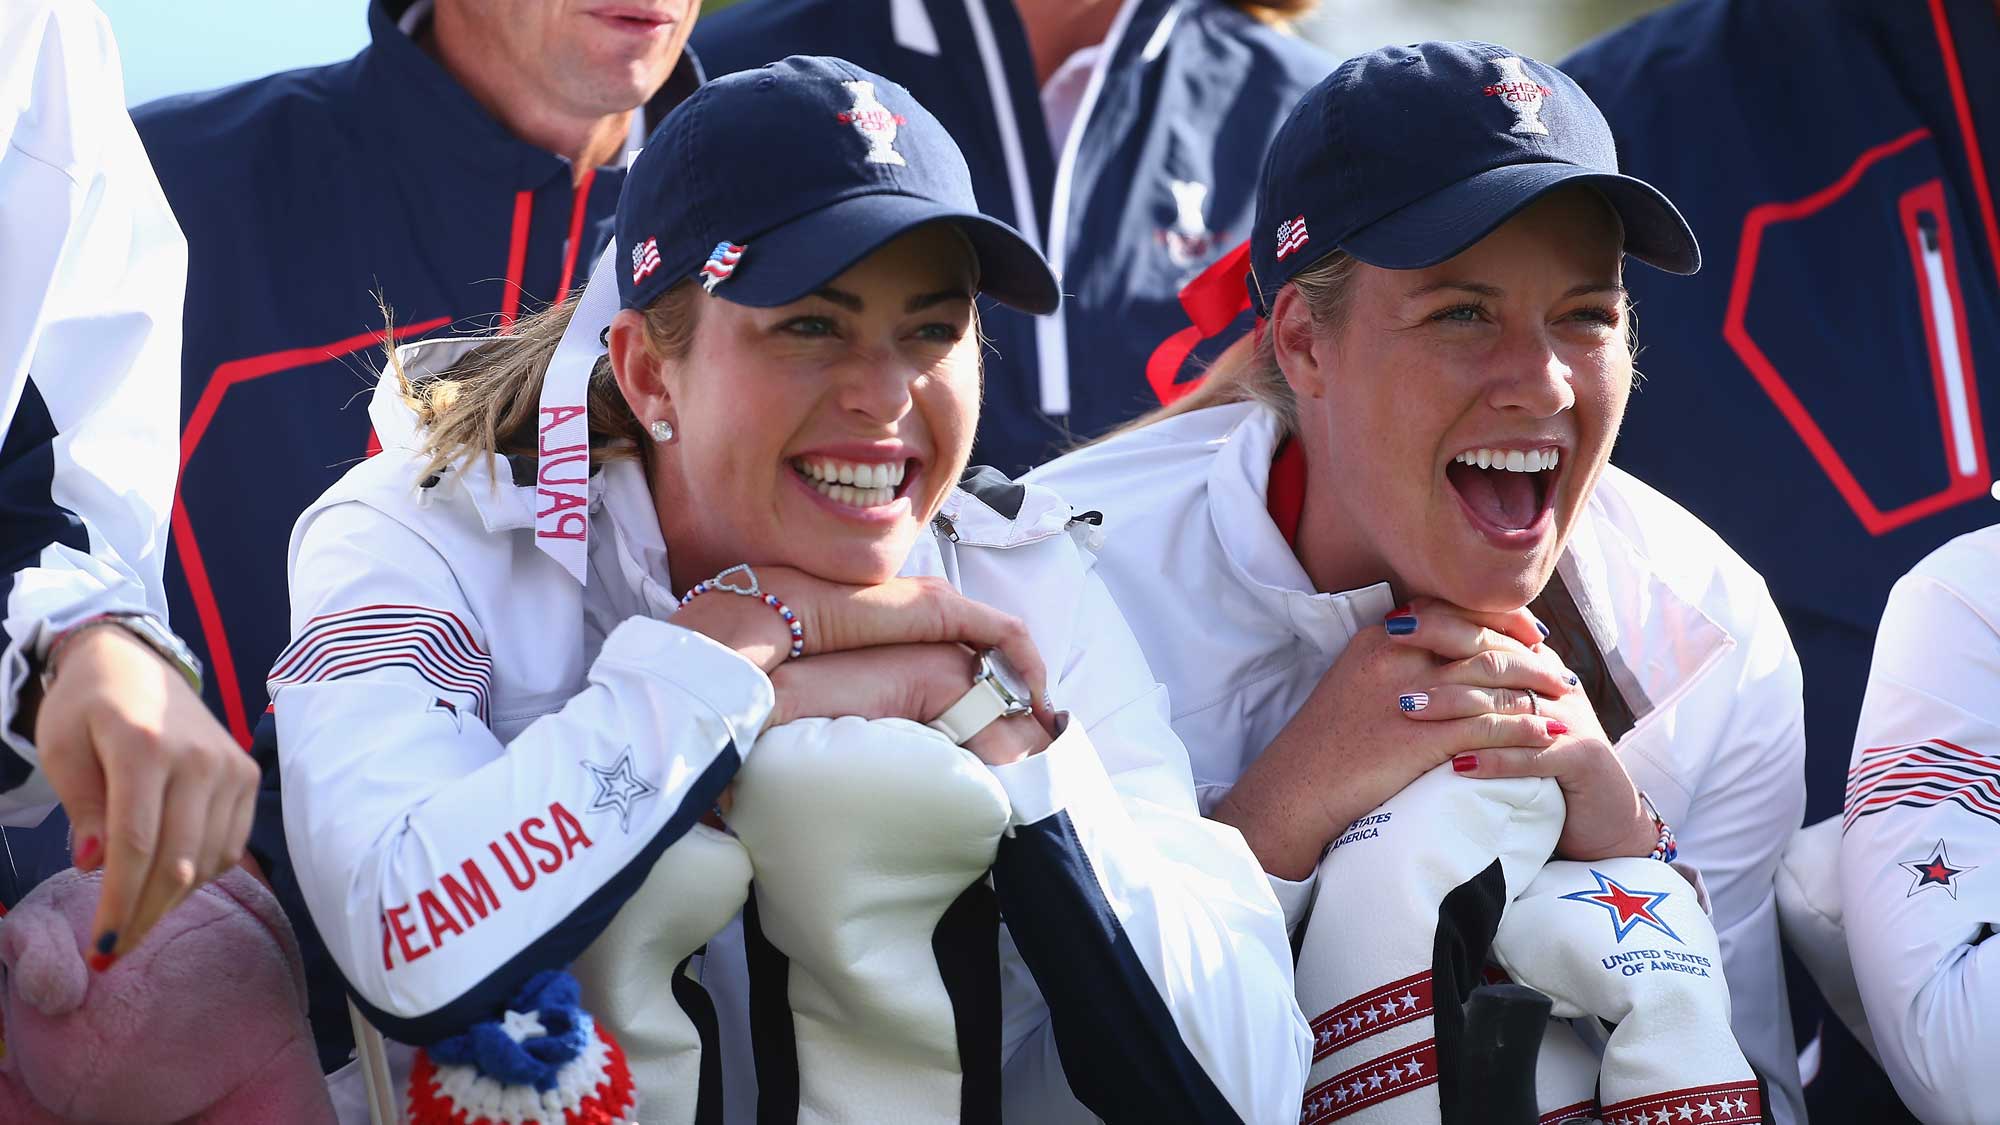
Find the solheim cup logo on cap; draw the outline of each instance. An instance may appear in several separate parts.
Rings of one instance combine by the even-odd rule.
[[[842,83],[852,96],[853,103],[850,109],[837,115],[837,120],[853,127],[870,146],[866,158],[871,163],[905,166],[906,160],[893,146],[899,126],[908,123],[904,116],[893,112],[877,99],[873,82],[858,80]]]
[[[1553,96],[1554,90],[1535,81],[1525,72],[1522,60],[1516,57],[1504,57],[1492,61],[1500,75],[1500,81],[1486,85],[1483,89],[1484,96],[1501,98],[1515,116],[1515,122],[1509,131],[1515,134],[1548,135],[1549,131],[1539,117],[1544,99]]]
[[[700,270],[701,283],[706,291],[712,294],[716,287],[732,275],[747,248],[746,244],[734,244],[725,241],[718,243]]]
[[[1276,245],[1275,258],[1281,261],[1307,244],[1309,238],[1304,217],[1300,215],[1279,225],[1275,234]]]
[[[643,242],[635,244],[632,250],[633,283],[637,284],[657,269],[661,262],[656,238],[649,238]]]

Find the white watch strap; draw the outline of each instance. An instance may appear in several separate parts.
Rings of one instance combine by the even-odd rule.
[[[981,677],[950,707],[927,725],[943,734],[957,745],[962,745],[1008,711],[1008,703],[1000,690],[989,679]]]

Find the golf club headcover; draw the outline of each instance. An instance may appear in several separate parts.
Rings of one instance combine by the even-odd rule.
[[[1011,801],[985,764],[938,733],[913,721],[849,718],[800,720],[765,731],[739,773],[728,821],[748,850],[756,873],[745,923],[760,1122],[998,1121],[1000,1027],[998,913],[986,877],[1011,814]]]
[[[1599,1100],[1606,1125],[1633,1125],[1660,1120],[1696,1120],[1708,1125],[1753,1125],[1763,1120],[1757,1080],[1731,1033],[1729,996],[1723,976],[1718,940],[1692,886],[1670,866],[1650,859],[1615,858],[1591,862],[1550,861],[1508,908],[1493,944],[1493,958],[1513,979],[1549,995],[1558,1018],[1593,1017],[1614,1025],[1599,1064]]]
[[[699,823],[662,853],[639,889],[573,966],[586,1007],[602,1027],[612,1029],[623,1048],[638,1096],[638,1125],[694,1125],[722,1120],[720,1059],[714,1006],[700,981],[693,956],[742,909],[750,891],[751,861],[742,844],[728,834]]]
[[[1529,883],[1553,850],[1565,813],[1559,786],[1546,779],[1468,780],[1442,765],[1424,775],[1342,833],[1319,866],[1316,903],[1302,936],[1296,970],[1297,995],[1314,1033],[1314,1062],[1305,1096],[1302,1125],[1346,1120],[1371,1125],[1466,1125],[1498,1121],[1465,1065],[1466,1005],[1484,981],[1488,950],[1507,904]],[[1522,1074],[1532,1072],[1538,1034],[1517,1043]],[[1491,1025],[1512,1027],[1512,1016]]]

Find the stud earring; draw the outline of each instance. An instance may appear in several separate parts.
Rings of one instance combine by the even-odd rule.
[[[675,435],[675,431],[671,423],[663,418],[651,422],[648,428],[651,439],[657,443],[664,444],[672,441]]]

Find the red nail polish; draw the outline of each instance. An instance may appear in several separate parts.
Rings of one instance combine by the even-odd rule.
[[[1413,605],[1406,603],[1392,610],[1389,614],[1385,615],[1385,620],[1398,617],[1413,615]]]
[[[1551,719],[1545,724],[1550,735],[1555,736],[1560,736],[1568,733],[1569,729],[1567,724],[1557,720]]]
[[[92,971],[100,973],[107,971],[116,962],[116,954],[94,953],[88,957],[88,965]]]
[[[1453,757],[1452,764],[1454,771],[1462,773],[1472,771],[1478,767],[1478,760],[1476,754],[1464,754]]]
[[[75,856],[75,863],[80,867],[88,867],[97,861],[100,844],[98,836],[92,835],[82,839],[77,846]]]

